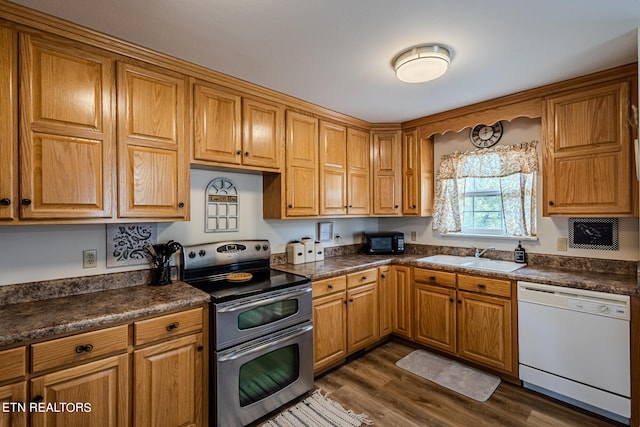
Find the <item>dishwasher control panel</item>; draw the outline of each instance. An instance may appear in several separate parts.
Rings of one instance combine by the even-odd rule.
[[[596,314],[608,315],[612,317],[627,318],[628,316],[628,307],[609,303],[587,301],[579,299],[569,298],[568,301],[568,308],[573,310]]]

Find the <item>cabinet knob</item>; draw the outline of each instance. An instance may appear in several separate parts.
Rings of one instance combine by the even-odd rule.
[[[550,201],[548,202],[549,206],[554,206],[555,202],[554,204],[554,201]]]
[[[362,276],[361,279],[362,281],[367,280],[367,277],[366,276]]]
[[[352,208],[353,207],[350,203],[350,205],[348,205],[348,208]]]
[[[457,301],[458,304],[462,304],[462,301],[460,300]]]
[[[179,322],[175,322],[170,324],[166,327],[166,330],[169,332],[175,331],[174,330],[178,329],[179,325]]]
[[[79,354],[82,353],[88,353],[92,351],[93,349],[93,345],[89,344],[85,344],[87,345],[80,345],[76,347],[75,352]]]
[[[414,204],[413,203],[412,208],[416,208],[416,205]]]
[[[353,302],[353,298],[351,298],[350,297],[349,302]]]
[[[22,205],[27,206],[31,204],[32,203],[31,199],[22,199],[21,202]]]
[[[43,401],[44,399],[45,398],[41,395],[37,395],[31,399],[31,402],[35,403],[39,403]]]
[[[381,274],[380,276],[383,280],[385,278],[385,274]]]
[[[9,206],[11,204],[11,200],[7,198],[4,198],[0,199],[0,205],[7,206]]]
[[[184,202],[179,202],[178,205],[179,208],[184,208],[185,205]]]
[[[434,281],[436,280],[436,277],[434,276],[429,276],[429,280]]]
[[[486,289],[487,285],[486,287],[486,284],[479,283],[481,284],[477,284],[477,287],[480,289],[484,289],[482,290]]]
[[[395,205],[394,208],[397,209],[399,208],[399,205]]]
[[[294,208],[293,207],[293,204],[289,204],[288,207],[290,209]]]
[[[454,300],[453,298],[452,298],[450,298],[450,302],[452,302],[453,304]]]
[[[330,283],[327,287],[329,288],[327,289],[331,289],[330,290],[334,288],[335,287],[331,284]]]
[[[248,157],[250,156],[250,154],[247,150],[247,152],[245,152],[245,156]]]
[[[241,155],[242,151],[241,153],[241,150],[237,150],[236,153],[236,155]]]
[[[205,348],[201,345],[197,347],[197,351],[200,352],[202,352],[204,349]]]

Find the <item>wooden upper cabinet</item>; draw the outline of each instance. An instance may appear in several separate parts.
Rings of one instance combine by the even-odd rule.
[[[373,215],[400,215],[401,211],[400,205],[402,201],[401,187],[402,153],[399,132],[373,133],[372,149],[373,163],[373,180],[372,184],[373,188]]]
[[[185,133],[186,78],[182,75],[148,66],[141,66],[118,62],[118,137],[119,217],[152,218],[182,220],[189,218],[189,164],[187,140]]]
[[[194,142],[192,155],[194,161],[202,161],[221,162],[241,165],[242,157],[241,106],[241,97],[237,95],[212,87],[201,84],[193,84],[193,114],[194,132],[193,136]]]
[[[630,81],[624,80],[561,93],[545,98],[544,131],[544,192],[543,215],[622,216],[637,215],[637,182],[635,175],[631,137],[627,120],[630,114]]]
[[[424,137],[420,136],[418,129],[403,132],[402,137],[402,193],[403,197],[402,206],[402,215],[425,216],[430,216],[433,212],[433,197],[434,173],[433,142],[430,137]]]
[[[242,98],[242,163],[249,166],[273,169],[281,169],[283,144],[282,143],[283,111],[281,106],[249,98]]]
[[[354,129],[349,128],[347,132],[347,189],[348,203],[347,213],[354,215],[368,215],[370,212],[370,167],[371,161],[370,138],[369,133]]]
[[[109,218],[113,216],[115,191],[115,92],[114,61],[103,52],[87,46],[80,47],[63,39],[42,37],[22,34],[20,38],[20,119],[21,123],[20,150],[20,217],[27,219]]]
[[[318,206],[319,201],[318,190],[318,119],[291,111],[287,111],[286,118],[286,212],[286,216],[317,216],[319,211]]]
[[[345,215],[347,212],[347,152],[346,148],[347,136],[347,128],[341,125],[323,121],[320,122],[320,215]]]
[[[18,40],[16,32],[4,27],[0,27],[0,165],[0,220],[15,220],[18,216],[17,206],[19,205],[18,188],[18,121],[17,108],[18,94],[17,90],[18,80]]]

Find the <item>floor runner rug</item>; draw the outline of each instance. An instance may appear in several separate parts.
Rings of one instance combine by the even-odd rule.
[[[416,350],[397,362],[397,366],[421,377],[478,401],[485,401],[489,399],[501,382],[500,378],[483,372],[460,363],[431,353],[424,350]]]
[[[311,396],[305,399],[294,406],[284,410],[274,418],[262,424],[261,427],[357,427],[364,424],[369,425],[374,425],[365,414],[357,414],[350,410],[346,410],[338,403],[328,398],[326,394],[324,396],[319,388]]]

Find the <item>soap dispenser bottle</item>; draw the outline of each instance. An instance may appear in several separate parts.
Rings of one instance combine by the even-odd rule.
[[[514,252],[514,261],[517,263],[526,263],[526,253],[525,249],[521,246],[521,242],[519,241],[517,247]]]

